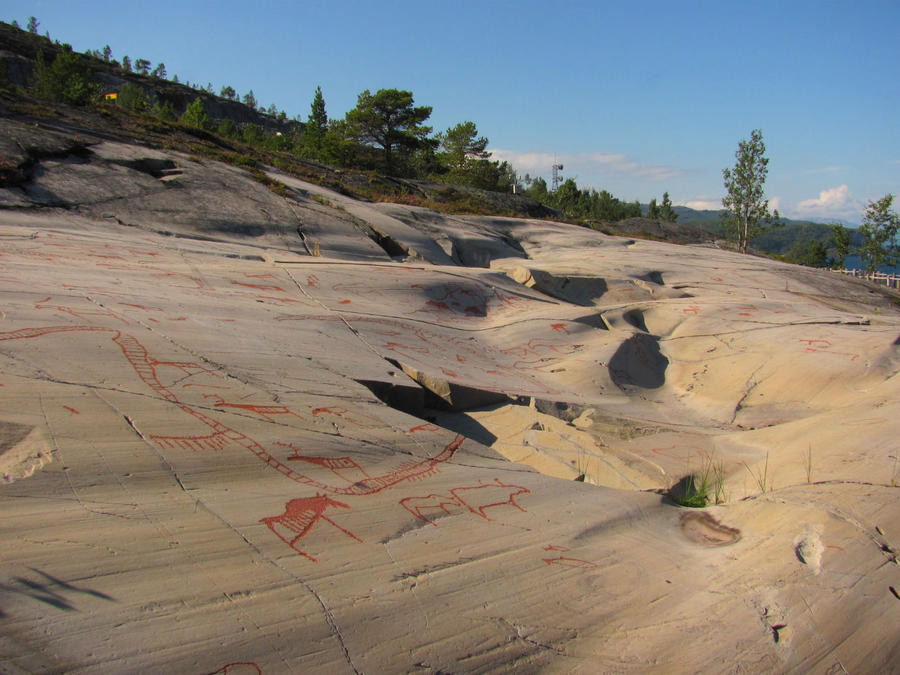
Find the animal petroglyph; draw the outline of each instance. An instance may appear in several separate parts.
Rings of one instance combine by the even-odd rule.
[[[293,549],[313,562],[319,562],[316,558],[301,550],[298,546],[298,542],[305,537],[319,520],[324,520],[350,537],[362,542],[360,538],[341,526],[324,514],[326,510],[331,507],[350,508],[347,504],[334,500],[323,494],[318,494],[314,497],[292,499],[286,505],[284,513],[278,516],[264,518],[259,521],[265,523],[268,528]]]
[[[451,489],[449,495],[432,494],[422,497],[408,497],[400,501],[401,505],[416,517],[432,525],[438,525],[433,520],[426,516],[424,512],[441,511],[448,516],[455,509],[466,510],[487,520],[492,520],[485,514],[486,509],[508,505],[525,512],[524,508],[514,499],[519,495],[532,493],[529,489],[521,486],[506,484],[495,478],[494,482],[473,486],[468,486]]]

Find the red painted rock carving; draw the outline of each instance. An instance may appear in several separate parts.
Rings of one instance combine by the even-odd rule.
[[[363,542],[356,535],[341,526],[324,514],[329,507],[350,508],[346,504],[334,500],[323,494],[318,494],[314,497],[293,499],[287,502],[284,513],[278,516],[264,518],[259,521],[267,525],[271,531],[296,551],[313,562],[317,562],[316,558],[301,550],[298,546],[299,540],[306,536],[319,520],[324,520],[354,539]]]
[[[486,509],[505,505],[512,506],[524,512],[526,510],[516,502],[515,497],[524,494],[530,494],[530,490],[521,486],[505,484],[495,477],[494,482],[473,486],[461,487],[450,490],[450,495],[431,494],[423,497],[408,497],[400,501],[401,505],[416,517],[432,525],[437,523],[425,516],[424,511],[440,510],[449,515],[452,507],[464,509],[487,520],[491,520],[485,513]]]

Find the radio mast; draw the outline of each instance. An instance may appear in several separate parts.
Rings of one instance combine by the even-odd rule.
[[[560,172],[564,169],[564,166],[556,161],[556,157],[554,155],[554,163],[552,166],[552,175],[551,192],[556,192],[557,189],[562,181],[562,176]]]

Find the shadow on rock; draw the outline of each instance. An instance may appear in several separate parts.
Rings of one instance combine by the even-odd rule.
[[[636,387],[647,389],[653,389],[661,387],[665,382],[665,376],[669,361],[660,351],[657,338],[649,335],[637,334],[624,341],[610,360],[609,365],[610,377],[619,388]]]

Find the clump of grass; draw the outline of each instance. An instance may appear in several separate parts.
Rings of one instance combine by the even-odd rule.
[[[339,204],[333,202],[325,196],[315,193],[314,193],[309,196],[312,200],[324,206],[338,210],[344,211],[345,210],[343,206]]]
[[[765,493],[771,491],[773,488],[773,477],[769,476],[768,467],[769,454],[767,451],[765,462],[763,468],[755,472],[745,463],[744,465],[753,478],[761,493]]]
[[[701,460],[701,465],[698,471],[687,474],[668,490],[668,494],[678,505],[694,508],[702,508],[708,506],[711,501],[715,504],[723,504],[727,499],[727,494],[725,486],[725,478],[724,463],[708,455],[704,455]]]
[[[578,451],[576,469],[578,474],[575,480],[581,482],[586,482],[588,474],[590,470],[590,463],[585,454],[584,450],[580,449]]]
[[[812,483],[813,465],[813,455],[811,447],[811,444],[809,444],[808,449],[804,456],[805,461],[806,475],[806,480],[808,484]]]

